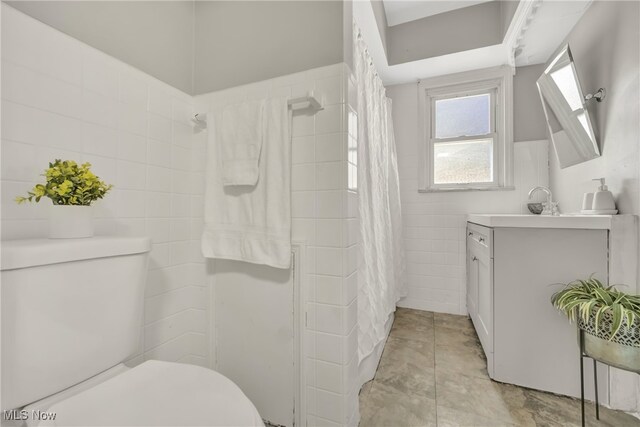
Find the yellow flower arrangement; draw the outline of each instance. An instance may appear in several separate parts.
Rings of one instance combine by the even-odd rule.
[[[104,182],[90,170],[91,164],[85,163],[78,165],[75,161],[69,160],[64,161],[57,159],[53,163],[49,163],[49,167],[43,175],[46,179],[46,184],[37,184],[32,190],[28,192],[26,197],[19,196],[15,199],[17,203],[32,202],[32,201],[39,202],[42,197],[47,197],[51,199],[54,205],[75,205],[88,206],[94,201],[102,198],[113,187]]]

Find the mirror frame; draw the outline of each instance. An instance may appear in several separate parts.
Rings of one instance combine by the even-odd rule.
[[[554,147],[560,168],[563,169],[570,166],[588,161],[601,156],[600,150],[594,127],[587,107],[584,93],[575,66],[569,44],[564,44],[551,56],[551,60],[546,64],[544,72],[538,79],[536,83],[540,97],[547,127],[548,136]],[[566,53],[567,57],[565,61],[571,68],[581,101],[581,110],[584,114],[586,120],[587,128],[583,127],[578,120],[573,118],[565,111],[556,111],[544,93],[544,86],[548,85],[548,80],[551,79],[550,72]],[[560,155],[558,145],[571,143],[577,155],[575,159],[568,160]],[[552,121],[558,124],[567,136],[568,141],[558,141],[553,132]],[[573,110],[572,113],[578,110]]]

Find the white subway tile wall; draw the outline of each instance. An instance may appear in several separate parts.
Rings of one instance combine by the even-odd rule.
[[[527,195],[530,188],[539,185],[549,186],[548,145],[547,140],[519,142],[514,144],[514,178],[515,190],[429,193],[418,193],[418,146],[420,142],[418,132],[417,88],[414,83],[387,87],[387,94],[393,101],[393,116],[399,167],[404,234],[409,292],[408,296],[399,302],[398,306],[457,314],[466,314],[466,215],[470,213],[527,213]]]
[[[193,110],[193,98],[123,63],[21,13],[2,3],[2,117],[1,152],[2,164],[1,237],[6,240],[47,236],[47,200],[36,205],[17,205],[13,200],[15,196],[23,194],[39,181],[48,161],[57,158],[91,162],[97,175],[115,186],[112,192],[95,206],[97,234],[151,236],[153,243],[146,290],[145,319],[140,353],[129,362],[133,364],[149,358],[208,365],[207,315],[208,285],[204,261],[198,252],[202,215],[202,168],[198,166],[189,118]]]
[[[314,114],[299,112],[293,114],[292,126],[292,240],[306,245],[306,258],[302,260],[302,282],[307,318],[307,326],[303,339],[305,359],[304,390],[308,425],[357,425],[359,419],[357,400],[357,300],[357,246],[359,242],[359,226],[357,218],[357,192],[348,190],[347,145],[348,124],[346,111],[354,111],[353,100],[347,99],[348,85],[352,85],[350,72],[343,63],[324,67],[196,97],[197,103],[201,111],[257,97],[272,96],[298,97],[313,93],[323,104],[324,110]],[[196,148],[204,144],[206,137],[204,133],[197,136]],[[357,140],[352,137],[353,149]]]

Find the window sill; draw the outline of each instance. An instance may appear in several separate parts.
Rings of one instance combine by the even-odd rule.
[[[419,189],[417,193],[428,193],[451,192],[459,192],[482,191],[511,191],[515,190],[515,186],[497,186],[493,187],[448,187],[423,189]]]

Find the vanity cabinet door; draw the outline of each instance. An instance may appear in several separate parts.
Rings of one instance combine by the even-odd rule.
[[[493,260],[484,254],[478,253],[476,256],[478,289],[477,316],[478,321],[475,326],[481,342],[484,349],[485,353],[493,353]]]
[[[469,231],[467,239],[467,311],[472,319],[477,316],[478,298],[478,263],[475,261],[472,246],[473,248],[473,240]]]
[[[493,230],[488,228],[469,223],[467,233],[467,308],[477,334],[487,358],[487,367],[491,376],[493,370],[493,302],[494,297],[492,244],[493,240]]]

